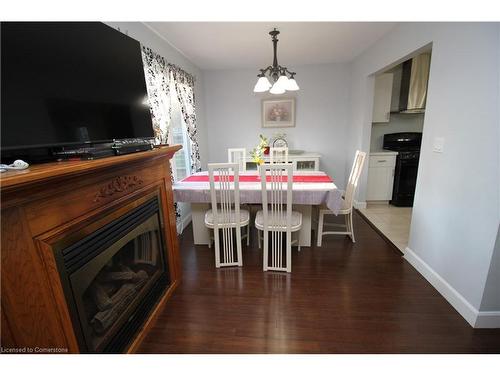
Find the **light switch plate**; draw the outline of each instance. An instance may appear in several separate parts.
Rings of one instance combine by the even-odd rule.
[[[443,153],[444,147],[444,138],[440,137],[435,137],[434,140],[433,148],[433,152],[439,153]]]

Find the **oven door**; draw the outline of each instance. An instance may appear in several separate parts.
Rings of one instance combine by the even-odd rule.
[[[413,206],[414,195],[415,193],[418,165],[418,158],[412,159],[402,159],[398,157],[396,164],[392,199],[390,203],[396,206],[405,207],[409,207]]]

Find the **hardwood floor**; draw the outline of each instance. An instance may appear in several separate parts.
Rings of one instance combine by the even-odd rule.
[[[500,353],[500,330],[474,330],[429,283],[367,224],[357,213],[354,222],[357,242],[353,245],[345,236],[326,236],[321,247],[302,248],[300,253],[293,247],[292,274],[262,272],[262,252],[257,248],[255,230],[250,248],[243,248],[243,268],[215,269],[213,249],[203,246],[193,246],[191,226],[186,229],[180,239],[181,256],[183,261],[183,280],[138,351],[144,353]]]

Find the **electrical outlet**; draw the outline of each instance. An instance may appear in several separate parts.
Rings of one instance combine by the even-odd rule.
[[[444,149],[444,138],[440,137],[435,137],[434,140],[433,148],[433,152],[439,153],[443,153]]]

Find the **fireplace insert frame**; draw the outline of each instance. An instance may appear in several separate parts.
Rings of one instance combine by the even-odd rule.
[[[165,228],[161,203],[159,193],[153,193],[123,206],[94,222],[86,226],[78,228],[51,245],[53,251],[76,338],[81,352],[121,353],[128,346],[145,322],[146,318],[160,300],[163,294],[172,284],[171,273],[168,252],[168,242],[165,236]],[[93,259],[103,253],[134,230],[134,226],[140,226],[155,217],[157,221],[160,246],[159,253],[162,272],[153,280],[147,282],[148,289],[141,290],[142,299],[129,306],[123,311],[129,314],[120,318],[111,326],[115,334],[96,351],[89,346],[88,340],[82,320],[82,310],[73,286],[71,282],[71,276],[76,274],[80,269]]]

